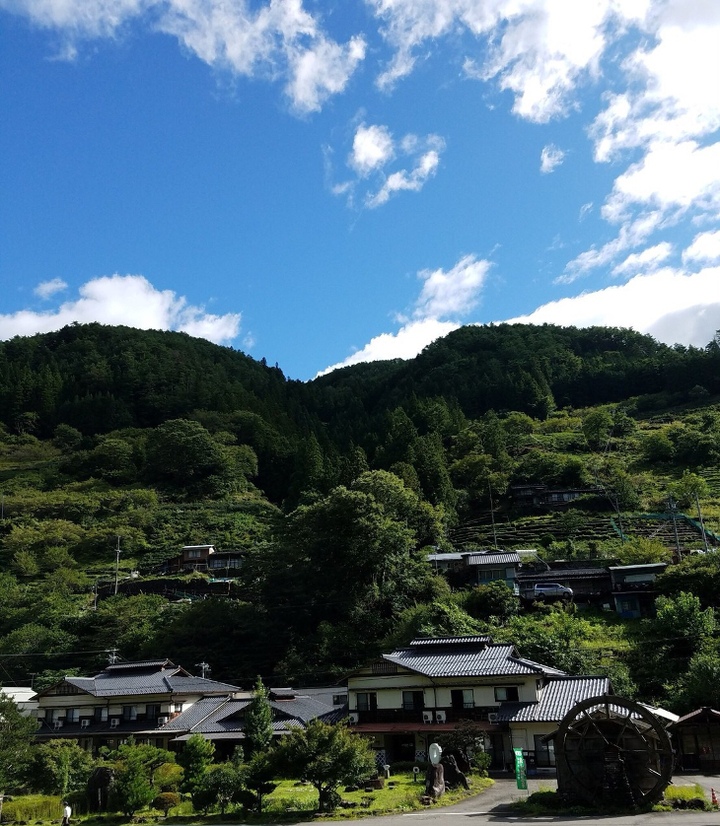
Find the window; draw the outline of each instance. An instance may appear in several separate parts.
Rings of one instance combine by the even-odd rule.
[[[540,767],[551,767],[555,765],[554,744],[553,739],[543,743],[543,735],[535,735],[534,739],[536,759],[536,765]]]
[[[106,722],[108,719],[108,711],[107,707],[96,707],[94,710],[94,718],[96,722]]]
[[[373,692],[360,692],[356,694],[357,706],[357,711],[373,711],[377,710],[377,695]]]
[[[482,571],[480,577],[482,581],[490,581],[501,580],[505,579],[505,570],[503,569],[501,570],[488,570]]]
[[[146,720],[156,720],[160,713],[161,705],[146,705]]]
[[[518,687],[514,686],[499,686],[494,688],[495,700],[499,702],[508,701],[518,701],[519,697]]]
[[[137,706],[123,706],[122,717],[124,721],[135,721],[137,718]]]
[[[453,689],[451,692],[451,702],[453,709],[457,710],[474,708],[474,697],[472,689]]]
[[[181,703],[174,703],[172,707],[173,714],[174,713],[178,713],[182,712],[183,708],[183,704]]]
[[[347,701],[347,694],[334,694],[332,697],[332,701],[333,705],[344,705]]]
[[[193,550],[189,550],[186,552],[188,560],[189,559],[197,559],[201,557],[201,550],[197,549],[191,549]]]
[[[68,708],[65,715],[67,723],[77,723],[79,720],[79,710],[76,708]]]
[[[402,691],[402,700],[403,710],[408,711],[421,711],[424,707],[424,695],[423,691]]]

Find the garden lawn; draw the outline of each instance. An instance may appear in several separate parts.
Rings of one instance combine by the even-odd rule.
[[[414,810],[424,808],[419,799],[424,790],[424,781],[421,776],[415,784],[412,773],[399,773],[391,777],[385,784],[385,788],[366,792],[362,789],[352,792],[345,792],[339,789],[343,801],[355,805],[351,808],[339,808],[326,816],[331,819],[350,818],[361,816]],[[294,781],[281,781],[277,789],[264,800],[264,811],[270,814],[281,815],[289,813],[314,812],[317,808],[317,792],[311,785],[299,784]],[[471,775],[468,779],[471,787],[469,791],[462,789],[447,792],[439,801],[439,805],[449,805],[469,796],[480,792],[492,785],[493,781],[488,778]]]

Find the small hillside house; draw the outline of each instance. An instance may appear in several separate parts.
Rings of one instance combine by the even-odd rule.
[[[437,573],[450,574],[457,583],[462,582],[466,584],[479,585],[488,584],[495,581],[503,581],[515,594],[519,593],[517,578],[521,559],[517,552],[488,551],[474,552],[442,553],[429,554],[427,558],[429,563]]]
[[[656,578],[666,570],[667,563],[657,563],[619,566],[612,566],[608,568],[611,578],[612,593],[617,614],[625,618],[636,618],[654,615],[655,607],[654,603],[656,595],[655,584]]]
[[[163,731],[166,724],[205,697],[224,696],[239,689],[232,685],[194,676],[167,659],[111,664],[94,677],[67,677],[36,695],[39,726],[35,737],[41,741],[56,739],[73,739],[88,751],[96,752],[102,746],[115,748],[131,735],[138,741],[165,748],[176,733]]]
[[[413,640],[408,646],[384,655],[351,674],[347,679],[349,716],[353,729],[370,737],[379,763],[427,759],[429,745],[441,734],[450,731],[462,720],[472,720],[485,732],[485,750],[492,755],[494,768],[505,768],[511,764],[514,748],[522,748],[537,766],[554,766],[552,743],[544,742],[544,737],[555,729],[564,715],[578,700],[609,692],[611,688],[606,677],[571,677],[558,670],[521,657],[512,644],[494,643],[486,635],[448,638],[421,638]]]

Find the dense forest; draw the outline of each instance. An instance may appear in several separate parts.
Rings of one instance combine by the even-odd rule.
[[[465,327],[430,345],[416,359],[355,365],[306,383],[286,379],[280,368],[184,334],[91,325],[0,343],[0,682],[46,684],[60,671],[93,672],[113,649],[123,658],[167,656],[188,667],[207,659],[216,677],[249,687],[259,672],[268,682],[304,684],[331,681],[383,649],[419,634],[488,632],[516,643],[524,655],[576,673],[610,673],[618,691],[684,709],[720,690],[714,610],[720,602],[720,553],[689,557],[660,578],[657,618],[630,621],[569,606],[523,611],[515,597],[494,586],[454,590],[426,561],[428,549],[537,547],[548,559],[651,561],[670,557],[671,548],[661,538],[613,532],[612,521],[667,509],[668,495],[681,510],[702,507],[708,529],[720,532],[720,337],[703,348],[668,347],[631,330],[517,325]],[[245,553],[236,579],[197,599],[205,574],[159,577],[158,566],[185,545],[204,543]],[[522,484],[575,487],[589,492],[562,513],[531,515],[516,513],[511,489]],[[119,594],[113,594],[117,546]]]

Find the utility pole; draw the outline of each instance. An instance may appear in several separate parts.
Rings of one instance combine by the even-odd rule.
[[[121,551],[120,544],[120,536],[117,537],[116,558],[115,575],[114,590],[114,594],[117,595],[118,593],[119,563],[119,560]]]
[[[704,547],[706,553],[709,549],[706,533],[703,520],[699,498],[697,491],[695,493],[695,500],[697,508],[699,522],[701,527],[702,536]]]
[[[676,518],[677,507],[672,495],[668,495],[668,504],[673,526],[674,536],[678,560],[682,560],[682,553],[680,547],[679,536],[677,526],[677,516]]]
[[[490,502],[490,509],[492,526],[493,534],[494,547],[497,551],[497,542],[496,527],[494,517],[494,506],[493,502],[491,485],[488,479],[488,487]]]
[[[204,661],[196,664],[196,668],[197,667],[201,669],[201,676],[203,679],[206,677],[206,673],[209,673],[210,669],[209,664]]]

